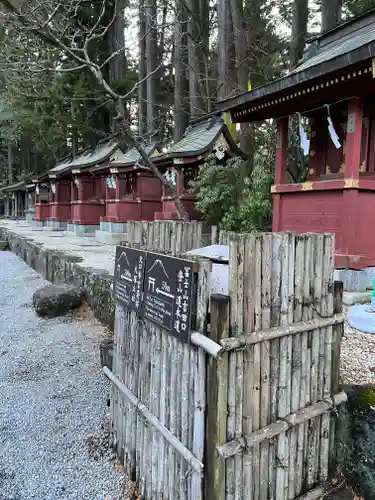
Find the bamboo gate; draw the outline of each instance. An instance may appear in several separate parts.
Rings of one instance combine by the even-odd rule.
[[[335,407],[346,400],[346,395],[339,391],[338,380],[341,336],[343,321],[340,296],[336,297],[333,279],[333,259],[334,237],[330,235],[278,233],[251,235],[220,233],[220,243],[229,243],[229,296],[209,296],[210,261],[199,261],[196,306],[190,344],[184,344],[150,322],[142,321],[120,305],[116,305],[115,343],[113,373],[106,371],[113,382],[112,407],[113,428],[117,443],[117,452],[139,485],[142,498],[152,499],[221,500],[270,500],[319,499],[335,475]],[[158,222],[131,225],[128,245],[137,244],[152,250],[179,255],[202,244],[200,223]]]

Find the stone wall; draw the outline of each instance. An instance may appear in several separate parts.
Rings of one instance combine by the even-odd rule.
[[[348,394],[348,401],[339,407],[337,422],[337,459],[339,468],[358,495],[362,495],[367,500],[375,500],[375,386],[361,386],[349,385],[342,388]]]
[[[9,245],[9,249],[21,258],[47,280],[53,283],[67,283],[82,287],[86,294],[88,302],[92,308],[96,318],[113,331],[114,319],[114,303],[112,298],[111,287],[113,280],[107,271],[101,271],[80,266],[81,259],[73,256],[62,253],[56,250],[47,250],[33,241],[19,236],[5,228],[0,227],[0,240],[7,241]]]

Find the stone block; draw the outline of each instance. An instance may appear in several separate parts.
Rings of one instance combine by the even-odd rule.
[[[67,231],[73,233],[77,236],[95,236],[95,231],[99,229],[100,226],[92,225],[74,224],[68,223],[67,226]]]
[[[98,242],[103,244],[112,245],[117,245],[126,240],[126,234],[124,233],[115,233],[104,231],[97,230],[96,232],[95,230],[95,237]]]
[[[63,315],[81,305],[83,298],[83,294],[81,289],[67,285],[48,285],[37,290],[33,296],[33,307],[38,315],[44,317],[55,317]]]

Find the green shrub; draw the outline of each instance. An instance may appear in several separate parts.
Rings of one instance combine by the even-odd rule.
[[[231,158],[224,165],[218,162],[214,155],[210,155],[201,168],[198,177],[192,184],[192,188],[197,197],[197,209],[208,223],[216,225],[225,230],[246,232],[270,230],[272,225],[272,205],[271,186],[273,182],[273,169],[274,163],[272,159],[257,155],[254,160],[254,167],[250,177],[245,176],[245,162],[240,158]]]

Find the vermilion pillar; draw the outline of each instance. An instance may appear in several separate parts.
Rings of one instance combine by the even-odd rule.
[[[361,150],[363,119],[363,99],[355,97],[349,100],[348,107],[348,114],[345,161],[344,181],[343,205],[345,212],[345,216],[343,220],[345,225],[342,238],[342,252],[349,256],[358,254],[357,248],[358,210],[358,198],[359,176],[361,160]]]
[[[289,122],[287,116],[286,118],[277,119],[277,142],[276,155],[275,178],[275,185],[285,184],[286,179],[288,152],[288,128]],[[274,232],[281,231],[281,195],[276,192],[274,195],[273,212],[273,222],[272,229]]]

